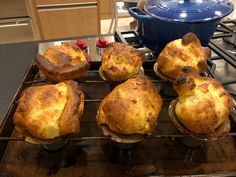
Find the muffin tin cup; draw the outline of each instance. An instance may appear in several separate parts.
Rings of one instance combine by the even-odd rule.
[[[67,145],[69,141],[61,138],[48,139],[46,140],[36,138],[32,136],[25,136],[25,142],[27,142],[33,144],[42,145],[43,148],[50,151],[57,150],[61,149]]]
[[[59,140],[59,141],[49,144],[44,144],[42,145],[44,149],[45,149],[49,151],[54,151],[59,150],[65,147],[70,142],[67,140]]]
[[[206,141],[217,140],[222,137],[226,135],[230,130],[230,121],[228,118],[212,133],[207,134],[201,133],[197,133],[193,132],[186,127],[179,121],[177,116],[175,112],[175,107],[179,100],[178,99],[174,99],[169,106],[168,112],[171,120],[177,129],[183,133],[188,135],[192,138],[203,141]]]
[[[100,130],[104,136],[105,136],[109,137],[112,142],[112,144],[116,147],[121,150],[129,150],[135,146],[137,144],[145,139],[147,135],[135,134],[130,135],[120,134],[115,132],[111,130],[110,129],[107,125],[100,125]]]
[[[175,79],[165,75],[160,71],[158,67],[158,63],[155,63],[153,66],[154,71],[157,76],[166,81],[168,81],[172,83],[173,83]]]
[[[123,151],[127,150],[130,150],[136,146],[139,142],[133,143],[122,143],[111,140],[112,141],[112,145],[118,149],[122,151],[125,150]]]
[[[160,93],[161,92],[165,95],[173,97],[177,97],[178,96],[177,92],[173,89],[173,85],[174,79],[167,76],[162,73],[158,68],[158,64],[156,62],[153,66],[153,69],[156,75],[162,79],[169,82],[170,83],[168,83],[161,87]]]
[[[185,146],[186,146],[190,148],[195,148],[202,147],[204,143],[204,141],[196,139],[189,137],[191,138],[185,137],[181,138],[176,138],[176,140]]]

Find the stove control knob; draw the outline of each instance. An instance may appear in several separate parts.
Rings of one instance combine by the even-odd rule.
[[[96,42],[96,46],[100,48],[106,48],[108,44],[108,41],[103,38],[105,37],[99,37],[99,38]]]
[[[76,42],[76,45],[82,50],[87,53],[88,53],[88,47],[85,41],[82,40],[78,38]]]
[[[90,55],[89,54],[88,46],[87,46],[86,42],[78,38],[76,42],[76,44],[82,51],[83,49],[84,54],[85,54],[87,62],[88,61],[92,61],[92,59]]]
[[[99,37],[99,38],[96,42],[96,49],[98,54],[101,55],[106,47],[108,46],[108,41],[103,38],[105,37]]]

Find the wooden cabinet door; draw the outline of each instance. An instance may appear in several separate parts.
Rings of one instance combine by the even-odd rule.
[[[103,19],[111,18],[112,16],[112,11],[113,7],[112,4],[112,0],[100,0],[100,8],[99,6],[100,10],[100,18]]]
[[[56,7],[58,6],[47,8],[40,8],[38,9],[38,13],[43,39],[63,38],[66,37],[75,37],[87,35],[95,35],[99,34],[100,30],[99,28],[98,11],[97,5],[91,5],[91,4],[87,6],[83,5],[84,6],[62,6]]]

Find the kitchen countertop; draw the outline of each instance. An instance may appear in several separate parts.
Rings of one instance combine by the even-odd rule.
[[[0,101],[0,124],[1,124],[7,111],[10,104],[20,84],[27,69],[32,62],[37,51],[38,41],[33,41],[35,42],[14,43],[10,44],[1,44],[0,47]]]

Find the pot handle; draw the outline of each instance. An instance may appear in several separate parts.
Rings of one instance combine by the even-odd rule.
[[[133,7],[129,8],[129,14],[134,18],[139,21],[145,21],[153,19],[154,17],[151,16],[140,10],[140,9],[136,7]]]

